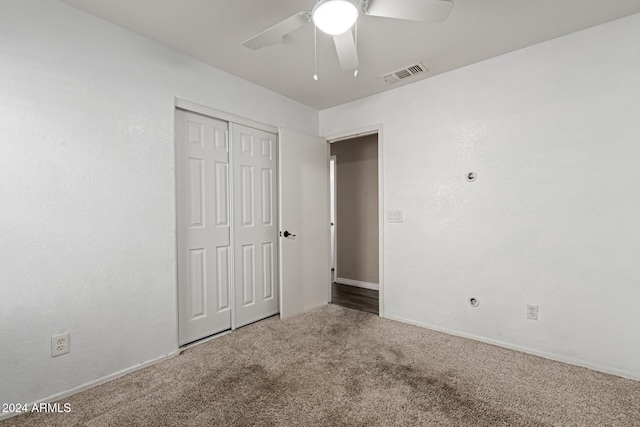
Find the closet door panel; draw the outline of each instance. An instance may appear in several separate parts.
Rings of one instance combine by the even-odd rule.
[[[178,318],[179,344],[183,345],[207,336],[226,330],[231,327],[230,274],[229,168],[228,123],[202,115],[177,109],[175,119],[177,222]]]
[[[235,265],[234,269],[236,298],[234,308],[235,328],[279,313],[279,300],[277,284],[277,246],[278,242],[277,217],[277,202],[276,163],[277,135],[249,127],[231,123],[231,135],[233,180],[234,242]]]

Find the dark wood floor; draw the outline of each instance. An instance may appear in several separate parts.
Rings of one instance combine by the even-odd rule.
[[[379,295],[378,291],[363,288],[340,284],[334,282],[332,285],[332,303],[338,305],[367,312],[379,315]]]

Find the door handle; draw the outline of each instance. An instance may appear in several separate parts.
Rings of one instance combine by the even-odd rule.
[[[285,238],[290,236],[295,237],[296,237],[296,235],[291,233],[287,231],[283,231],[285,232],[283,234]]]

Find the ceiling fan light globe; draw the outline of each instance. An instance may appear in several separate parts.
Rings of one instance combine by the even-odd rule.
[[[312,12],[312,18],[315,25],[322,31],[328,34],[333,35],[342,34],[351,28],[357,19],[359,14],[358,7],[352,1],[346,0],[325,0],[317,3]]]

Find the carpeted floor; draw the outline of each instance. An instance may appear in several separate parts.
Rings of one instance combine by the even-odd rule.
[[[0,426],[201,426],[366,426],[370,425],[395,426],[640,426],[640,382],[625,379],[549,360],[380,318],[374,315],[332,305],[285,321],[272,317],[188,350],[179,356],[63,400],[71,405],[72,412],[67,414],[25,414],[0,422]]]

